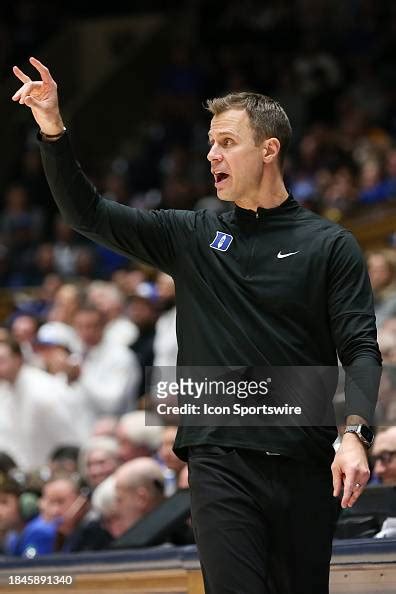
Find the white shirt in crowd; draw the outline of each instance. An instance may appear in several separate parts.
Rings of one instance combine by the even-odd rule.
[[[153,345],[154,357],[154,366],[176,366],[178,349],[176,333],[176,308],[175,306],[161,315],[157,321],[155,331],[155,336]]]
[[[104,329],[103,340],[112,342],[127,347],[133,343],[137,339],[139,332],[137,326],[132,321],[125,317],[121,316],[108,322]]]
[[[13,385],[5,381],[0,381],[0,450],[9,454],[24,471],[29,471],[47,462],[48,456],[53,449],[60,445],[79,445],[81,441],[81,436],[73,418],[74,413],[69,388],[60,379],[41,370],[25,364],[21,368],[16,381]]]
[[[96,346],[89,349],[83,360],[81,367],[81,373],[77,381],[72,384],[73,389],[78,393],[76,397],[79,402],[80,421],[89,435],[94,422],[101,416],[117,416],[136,408],[136,399],[141,377],[140,367],[135,354],[129,349],[111,342],[103,340]]]

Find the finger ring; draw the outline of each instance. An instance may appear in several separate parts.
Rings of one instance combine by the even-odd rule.
[[[356,488],[360,488],[361,486],[361,484],[360,483],[356,483],[355,486]]]

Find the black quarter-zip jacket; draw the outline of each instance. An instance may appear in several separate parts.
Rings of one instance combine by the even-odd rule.
[[[177,314],[178,366],[337,366],[337,355],[343,365],[381,366],[381,358],[377,343],[372,293],[363,256],[355,239],[348,231],[300,206],[291,195],[278,207],[270,209],[258,208],[257,213],[237,207],[222,215],[207,211],[157,210],[149,211],[127,207],[102,198],[86,177],[74,157],[67,134],[54,143],[40,142],[44,169],[54,198],[66,222],[83,235],[124,255],[136,258],[170,274],[175,281]],[[334,455],[332,444],[337,434],[335,427],[179,427],[174,450],[183,458],[188,446],[202,444],[220,445],[276,452],[314,463],[328,463]],[[371,420],[376,402],[378,383],[372,380],[369,397],[362,398],[360,392],[349,386],[346,390],[346,412]]]

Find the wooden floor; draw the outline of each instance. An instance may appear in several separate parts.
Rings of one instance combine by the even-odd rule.
[[[196,570],[187,571],[181,570],[160,570],[156,571],[147,571],[88,574],[75,575],[72,586],[45,586],[11,585],[4,583],[0,586],[0,592],[9,594],[15,592],[57,594],[64,592],[70,594],[193,594],[204,594],[203,584],[200,572]],[[384,567],[380,564],[372,565],[333,567],[331,572],[330,589],[331,594],[380,594],[389,593],[396,594],[396,563],[391,566]]]
[[[82,556],[62,556],[36,560],[30,564],[11,560],[7,568],[7,561],[0,560],[0,593],[24,592],[26,594],[59,594],[64,592],[71,594],[205,594],[195,547],[171,547],[166,549],[135,551],[124,551],[120,554],[108,553],[86,554]],[[374,539],[360,540],[343,542],[334,549],[331,568],[330,587],[331,594],[396,594],[396,541],[379,542]],[[10,580],[17,576],[21,578],[31,576],[57,576],[70,576],[74,579],[72,585],[11,585]],[[240,594],[260,594],[247,591]]]

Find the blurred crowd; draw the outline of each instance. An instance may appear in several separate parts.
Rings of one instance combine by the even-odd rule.
[[[78,551],[105,548],[179,488],[188,488],[186,466],[171,452],[177,427],[167,425],[149,410],[154,405],[149,391],[151,366],[175,366],[177,357],[175,293],[172,277],[154,270],[137,268],[132,271],[117,272],[111,282],[99,280],[78,284],[65,283],[56,275],[48,274],[38,295],[26,297],[0,329],[0,547],[4,553],[32,558],[36,555],[58,551]],[[185,529],[167,537],[176,544],[192,543],[191,528],[186,524]]]
[[[205,0],[193,3],[195,10],[175,16],[175,31],[171,32],[172,41],[161,59],[161,67],[153,83],[153,94],[147,98],[150,106],[133,131],[120,136],[118,151],[100,162],[94,153],[83,162],[84,169],[106,198],[125,204],[145,208],[209,208],[220,211],[224,206],[216,200],[210,169],[206,160],[209,117],[203,106],[205,99],[228,92],[252,89],[276,97],[289,115],[294,133],[292,146],[285,167],[285,180],[294,197],[308,207],[336,221],[353,216],[369,205],[392,201],[396,195],[396,123],[394,110],[396,79],[392,58],[395,53],[395,4],[387,0],[380,3],[370,0],[343,3],[326,13],[327,0],[259,3],[251,0],[246,4],[231,2],[214,6]],[[9,173],[8,183],[0,189],[0,281],[3,286],[38,286],[48,272],[56,272],[64,278],[84,277],[109,279],[114,270],[129,266],[126,260],[77,236],[59,220],[43,175],[36,139],[36,128],[26,129],[26,139],[19,161]],[[74,122],[68,122],[72,134]]]
[[[0,286],[14,290],[14,306],[0,327],[0,546],[3,553],[30,558],[55,551],[78,551],[105,548],[179,488],[187,487],[187,467],[171,452],[176,427],[163,427],[158,420],[147,426],[144,417],[152,402],[146,390],[150,366],[175,366],[177,357],[175,293],[171,277],[118,255],[77,235],[59,218],[44,177],[34,129],[28,129],[24,148],[4,187],[0,188]],[[206,155],[208,118],[202,105],[205,98],[229,92],[252,89],[276,97],[289,113],[295,136],[285,167],[285,179],[290,190],[302,204],[338,222],[361,211],[364,207],[396,199],[395,67],[395,3],[369,1],[339,3],[326,13],[326,1],[297,0],[293,3],[248,1],[216,4],[201,0],[184,33],[179,29],[155,86],[150,113],[133,133],[120,140],[119,150],[102,170],[93,159],[82,165],[106,199],[141,208],[209,208],[219,212],[229,207],[216,199]],[[396,420],[396,375],[389,366],[396,364],[396,251],[390,242],[389,247],[366,254],[374,294],[380,344],[385,366],[379,400],[380,421],[389,424]],[[44,22],[30,2],[16,2],[0,28],[1,58],[4,66],[25,59],[50,32],[39,29]],[[396,431],[379,428],[372,456],[373,482],[396,485]],[[183,533],[167,535],[170,543],[183,544],[193,541],[188,522]]]

